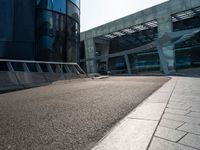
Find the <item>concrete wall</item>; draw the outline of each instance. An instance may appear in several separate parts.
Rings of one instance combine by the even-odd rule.
[[[60,73],[48,73],[42,72],[44,73],[34,72],[14,72],[0,71],[0,93],[3,92],[9,91],[16,90],[33,87],[39,86],[46,85],[50,84],[56,81],[74,79],[81,78],[85,78],[88,77],[84,74],[78,74],[66,73],[68,74]]]

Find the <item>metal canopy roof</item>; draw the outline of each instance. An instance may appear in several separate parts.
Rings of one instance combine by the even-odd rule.
[[[200,7],[199,7],[185,11],[175,14],[172,15],[172,22],[175,22],[187,19],[197,16],[200,16]]]
[[[120,37],[125,35],[130,34],[137,32],[143,31],[144,30],[151,29],[158,26],[158,24],[157,20],[153,20],[142,24],[131,26],[133,27],[126,28],[122,30],[114,32],[108,34],[103,36],[104,37],[110,39],[117,38],[115,37]]]

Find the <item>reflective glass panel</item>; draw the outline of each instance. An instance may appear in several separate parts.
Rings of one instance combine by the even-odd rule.
[[[66,0],[53,0],[53,10],[61,13],[66,13]]]
[[[80,13],[79,9],[72,3],[70,2],[68,2],[68,15],[73,18],[77,20],[78,21],[79,21],[79,17]]]
[[[73,19],[68,17],[67,20],[67,35],[68,33],[67,40],[67,61],[72,62],[76,62],[78,57],[78,53],[77,53],[79,50],[79,43],[80,39],[79,41],[80,28],[78,23]]]
[[[52,0],[37,0],[37,6],[38,8],[52,10],[53,8],[53,4]]]
[[[71,0],[73,3],[79,7],[80,7],[80,0]]]
[[[64,13],[65,15],[66,11],[66,0],[37,0],[37,7],[43,9],[53,10],[57,12]]]
[[[37,51],[36,55],[38,60],[57,61],[63,61],[65,56],[65,47],[66,41],[65,43],[66,23],[66,18],[65,16],[51,11],[45,10],[38,10],[37,13],[37,39],[36,37],[37,42],[36,43]]]

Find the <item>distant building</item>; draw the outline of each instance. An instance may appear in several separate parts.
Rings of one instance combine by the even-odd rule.
[[[96,72],[103,73],[110,72],[114,74],[128,73],[130,74],[145,71],[159,71],[168,70],[165,72],[170,73],[174,72],[178,69],[191,67],[200,66],[200,33],[198,31],[200,27],[200,0],[169,0],[169,1],[125,17],[100,26],[82,33],[81,34],[81,44],[80,59],[82,67],[85,67],[88,73],[92,73]],[[184,35],[183,30],[186,33],[191,31],[192,35],[190,39],[184,40],[184,36],[180,39],[172,38],[173,32],[178,38],[179,32]],[[163,38],[158,42],[156,42],[158,38]],[[158,47],[161,42],[163,47]],[[162,39],[167,40],[163,44]],[[174,42],[176,41],[181,41],[178,43]]]
[[[48,61],[69,62],[78,62],[79,54],[80,32],[80,10],[79,8],[80,4],[80,0],[0,0],[0,59],[9,59],[32,60]]]

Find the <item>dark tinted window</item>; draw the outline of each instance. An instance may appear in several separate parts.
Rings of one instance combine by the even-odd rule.
[[[43,9],[53,10],[57,12],[64,13],[66,13],[66,0],[37,0],[37,7]]]
[[[60,61],[64,59],[65,53],[64,51],[65,47],[65,41],[66,17],[63,15],[49,11],[45,10],[38,10],[37,13],[37,57],[39,60],[43,60]]]
[[[67,60],[70,62],[76,62],[78,57],[78,53],[77,53],[79,49],[79,37],[80,29],[79,25],[74,19],[70,18],[68,18],[67,21],[67,34],[68,32],[67,41]]]
[[[66,13],[66,0],[53,0],[53,10],[61,13]]]
[[[70,2],[68,2],[68,15],[73,18],[77,20],[78,21],[79,21],[79,17],[80,13],[79,9],[72,3]]]
[[[1,0],[0,3],[0,23],[1,21],[0,26],[0,41],[12,41],[13,39],[13,26],[14,22],[13,9],[14,9],[13,6],[13,2],[6,0]]]
[[[38,1],[37,2],[37,7],[43,9],[53,10],[53,4],[52,0],[40,0]]]

